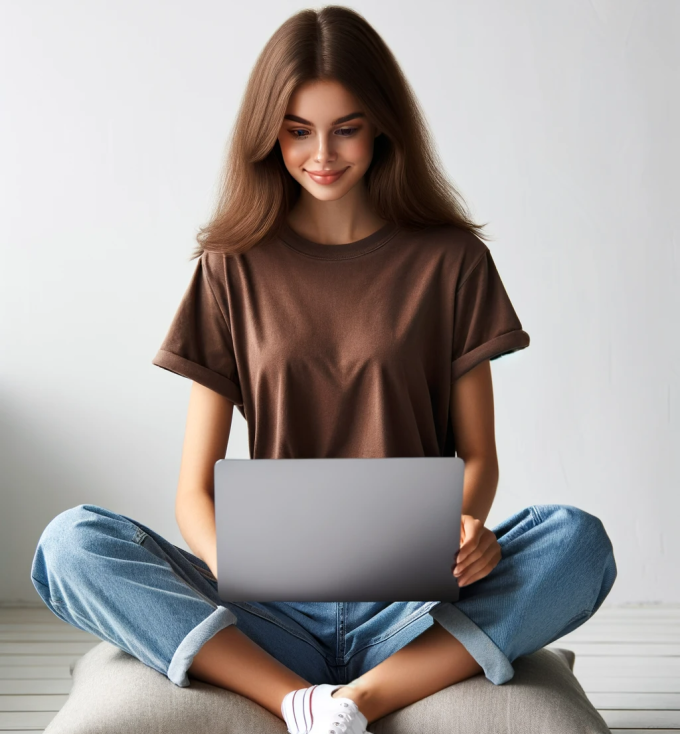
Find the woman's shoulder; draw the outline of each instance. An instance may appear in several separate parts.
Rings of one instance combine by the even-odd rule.
[[[413,239],[413,244],[421,248],[429,254],[438,259],[457,274],[465,275],[471,271],[490,251],[486,244],[473,232],[463,227],[450,223],[431,225],[422,229],[415,231],[406,230],[404,237]]]

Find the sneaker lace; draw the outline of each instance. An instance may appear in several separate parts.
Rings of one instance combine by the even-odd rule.
[[[353,715],[359,708],[354,704],[350,704],[346,702],[339,702],[337,711],[330,714],[328,734],[343,734],[349,730],[352,722]]]

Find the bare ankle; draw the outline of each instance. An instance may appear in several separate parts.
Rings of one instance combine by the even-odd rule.
[[[335,691],[332,696],[336,698],[341,697],[348,698],[356,703],[362,713],[363,713],[362,707],[366,702],[368,698],[368,692],[363,687],[352,683],[350,683]]]

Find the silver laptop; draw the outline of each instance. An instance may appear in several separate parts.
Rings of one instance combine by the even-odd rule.
[[[463,488],[464,462],[460,457],[399,457],[375,458],[223,459],[215,463],[215,498],[217,549],[218,593],[224,601],[412,601],[421,600],[458,601],[459,587],[452,573],[459,547]]]

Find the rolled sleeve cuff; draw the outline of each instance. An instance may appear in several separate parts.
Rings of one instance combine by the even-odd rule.
[[[506,354],[526,348],[530,343],[530,336],[526,331],[519,329],[498,336],[482,344],[461,356],[452,362],[452,380],[455,380],[482,362],[487,359],[496,359]]]
[[[483,669],[485,675],[494,685],[500,685],[510,680],[514,675],[514,669],[510,661],[497,645],[487,636],[485,632],[451,602],[443,602],[429,611],[430,615],[442,626],[464,645],[466,649]]]
[[[236,405],[243,406],[243,401],[240,387],[233,381],[197,363],[165,350],[159,350],[153,360],[152,364],[192,380],[226,397]]]
[[[195,656],[204,644],[218,632],[222,629],[237,622],[237,617],[232,611],[223,606],[218,606],[209,616],[190,631],[177,648],[171,660],[167,674],[168,679],[179,687],[189,687],[189,680],[187,672],[191,665]]]

